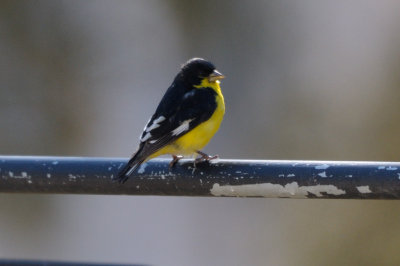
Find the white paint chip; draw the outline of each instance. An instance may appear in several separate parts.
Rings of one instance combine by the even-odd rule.
[[[369,187],[368,185],[366,186],[360,186],[356,187],[359,192],[362,193],[372,193],[372,192]]]
[[[75,180],[77,177],[75,175],[69,174],[68,173],[68,178],[71,180]]]
[[[386,170],[393,171],[399,169],[397,167],[393,167],[391,166],[387,167],[383,166],[379,166],[378,169],[382,170]]]
[[[142,163],[144,164],[141,164],[138,170],[138,173],[141,174],[145,172],[145,168],[147,167],[147,163]],[[129,173],[128,175],[130,175]]]
[[[217,196],[225,196],[248,197],[258,197],[275,198],[279,197],[300,198],[307,198],[311,194],[317,197],[321,197],[324,196],[320,193],[325,193],[331,195],[341,195],[347,193],[343,190],[339,189],[333,185],[299,186],[297,182],[293,182],[287,184],[283,186],[279,184],[265,183],[258,184],[236,185],[225,185],[221,186],[217,183],[213,185],[212,189],[210,191],[212,195]]]
[[[325,171],[317,174],[319,175],[319,176],[323,178],[326,178],[327,176]]]
[[[321,170],[326,169],[330,166],[327,164],[323,164],[315,166],[315,169],[323,169]]]

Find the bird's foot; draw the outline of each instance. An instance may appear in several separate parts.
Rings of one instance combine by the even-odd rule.
[[[196,151],[196,153],[200,155],[200,157],[195,159],[194,164],[195,166],[197,163],[206,162],[204,161],[208,162],[212,160],[217,159],[220,157],[217,155],[212,156],[208,155],[207,154],[200,151]]]
[[[172,159],[173,158],[171,162],[169,163],[169,167],[171,168],[175,166],[178,161],[184,157],[182,156],[172,155]]]

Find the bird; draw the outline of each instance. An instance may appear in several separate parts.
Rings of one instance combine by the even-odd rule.
[[[182,65],[180,70],[162,98],[156,110],[147,123],[141,135],[138,149],[132,156],[127,164],[118,174],[115,179],[120,183],[125,183],[133,172],[143,163],[151,159],[162,155],[169,154],[173,157],[169,165],[172,168],[179,160],[185,156],[200,156],[194,162],[209,161],[218,158],[218,155],[214,156],[210,156],[201,151],[209,142],[214,135],[218,130],[225,114],[225,104],[223,95],[220,86],[220,81],[225,78],[216,68],[211,62],[201,58],[192,58]]]

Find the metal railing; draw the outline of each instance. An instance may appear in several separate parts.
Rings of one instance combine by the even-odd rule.
[[[360,162],[338,161],[287,161],[265,160],[216,160],[209,163],[198,163],[195,168],[192,160],[181,160],[174,168],[169,168],[169,160],[163,159],[154,159],[144,164],[136,170],[125,184],[120,184],[112,180],[128,159],[116,158],[57,157],[16,156],[0,156],[0,192],[15,193],[55,193],[88,194],[139,195],[198,196],[255,197],[280,198],[319,198],[342,199],[400,199],[400,162]]]

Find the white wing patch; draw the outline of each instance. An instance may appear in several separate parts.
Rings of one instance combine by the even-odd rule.
[[[172,131],[172,135],[174,135],[175,136],[180,134],[188,130],[189,128],[189,123],[194,120],[193,119],[190,119],[183,121],[183,123],[175,129]]]
[[[154,129],[159,127],[160,125],[159,123],[163,122],[165,119],[165,117],[163,116],[161,116],[156,119],[152,120],[154,121],[149,120],[149,121],[144,129],[144,131],[140,140],[141,142],[145,142],[147,140],[152,136],[150,132]]]
[[[150,118],[143,129],[143,132],[146,132],[147,126],[148,128],[150,121],[151,123],[151,118]]]
[[[145,142],[146,141],[152,137],[151,132],[154,129],[159,127],[160,125],[159,123],[163,122],[166,118],[163,116],[161,116],[156,119],[153,120],[151,124],[149,124],[145,127],[144,131],[140,140],[141,142]],[[189,119],[184,121],[183,121],[181,125],[180,125],[171,132],[173,136],[176,136],[188,130],[189,130],[189,123],[195,119]],[[152,140],[148,142],[151,144],[155,143],[159,140]]]
[[[152,136],[151,133],[147,132],[149,133],[147,133],[144,135],[143,136],[140,140],[141,142],[145,142],[147,140]]]
[[[160,125],[159,123],[163,122],[165,119],[165,117],[163,116],[162,116],[158,117],[159,118],[153,120],[152,123],[147,125],[144,130],[145,132],[149,132],[154,129],[159,127]]]

